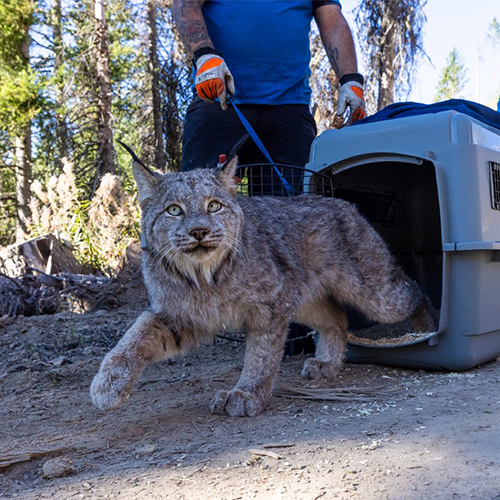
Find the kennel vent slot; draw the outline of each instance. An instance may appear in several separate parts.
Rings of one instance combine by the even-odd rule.
[[[493,210],[500,210],[500,163],[495,162],[493,161],[489,161],[490,169],[490,178],[491,198],[491,202]]]

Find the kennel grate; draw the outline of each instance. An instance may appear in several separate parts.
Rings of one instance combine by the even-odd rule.
[[[347,188],[338,183],[334,183],[330,176],[296,166],[278,164],[274,166],[269,164],[250,164],[238,166],[236,175],[241,181],[238,187],[238,194],[245,196],[290,196],[302,194],[311,194],[342,199],[356,205],[361,214],[373,223],[380,223],[384,226],[391,227],[401,218],[402,210],[402,202],[396,199],[396,194],[388,191],[381,193],[363,187]],[[286,179],[288,185],[282,181],[281,176]]]
[[[283,164],[248,164],[246,165],[241,165],[237,168],[236,175],[240,180],[238,187],[238,194],[248,197],[251,196],[291,196],[303,194],[312,194],[331,197],[334,191],[332,181],[328,176],[308,170],[302,167]],[[287,183],[283,182],[282,177],[286,179]]]
[[[396,194],[392,192],[377,193],[375,190],[359,187],[352,189],[345,188],[340,184],[334,183],[334,197],[348,201],[356,205],[360,213],[372,223],[380,223],[386,227],[394,227],[394,224],[401,219],[402,209],[403,205],[401,201],[396,199]]]

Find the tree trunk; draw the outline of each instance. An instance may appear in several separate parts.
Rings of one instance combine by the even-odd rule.
[[[169,162],[169,169],[176,171],[180,171],[182,160],[182,127],[178,99],[178,91],[180,86],[178,70],[178,66],[174,60],[170,60],[163,65],[162,72],[162,82],[164,93],[163,123],[164,123],[166,142],[166,152]]]
[[[105,16],[106,0],[94,0],[95,20],[95,38],[94,42],[97,86],[98,128],[98,133],[99,149],[97,163],[96,176],[94,184],[94,192],[98,185],[102,176],[106,173],[115,173],[113,142],[112,116],[111,83],[109,65],[109,46],[107,34],[107,28]]]
[[[151,84],[152,104],[154,131],[154,155],[156,168],[161,169],[165,168],[165,162],[166,158],[164,149],[162,116],[159,76],[159,62],[157,48],[157,31],[156,0],[148,0],[147,7],[148,29],[148,40],[149,58],[148,67],[151,78]]]
[[[30,127],[25,129],[24,133],[15,138],[15,164],[16,186],[17,217],[16,240],[19,243],[29,238],[28,221],[30,217],[29,201],[31,196],[31,183],[32,179],[31,156],[31,132]]]
[[[17,217],[16,238],[16,242],[22,242],[28,238],[28,221],[30,217],[29,200],[31,196],[32,166],[31,168],[31,128],[29,124],[15,139],[15,164],[16,186]],[[30,37],[28,31],[19,48],[26,65],[29,66],[29,59]]]
[[[395,50],[395,42],[396,30],[393,29],[395,16],[392,11],[392,4],[393,0],[386,0],[384,3],[384,10],[381,25],[382,39],[380,47],[380,63],[378,83],[378,98],[377,109],[380,110],[389,105],[394,103],[394,87],[395,83],[394,64],[396,55]]]
[[[60,165],[62,165],[61,161],[64,157],[68,158],[68,148],[69,140],[66,119],[66,113],[64,109],[64,83],[60,78],[60,74],[64,61],[63,53],[62,20],[61,0],[53,0],[52,7],[52,24],[54,55],[54,73],[57,79],[55,84],[56,124],[56,137],[58,157]]]

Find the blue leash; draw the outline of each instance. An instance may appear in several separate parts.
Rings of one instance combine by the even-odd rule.
[[[236,105],[232,97],[229,97],[229,101],[232,105],[234,109],[251,138],[268,161],[273,166],[275,171],[283,184],[286,190],[289,195],[293,194],[293,190],[289,183],[278,169],[271,158],[271,157],[264,145],[251,125],[241,111]]]

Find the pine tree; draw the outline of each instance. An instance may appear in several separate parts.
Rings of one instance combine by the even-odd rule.
[[[99,147],[94,188],[94,192],[102,176],[107,173],[115,173],[113,142],[112,113],[112,101],[111,78],[109,63],[109,49],[108,32],[106,18],[106,0],[94,0],[95,26],[93,45],[93,55],[95,67],[95,75],[97,84],[96,93],[96,104],[98,109],[97,118],[97,124]]]
[[[52,42],[53,44],[53,71],[54,79],[53,84],[55,92],[55,108],[54,112],[56,125],[55,129],[57,156],[57,161],[60,165],[62,158],[69,157],[69,144],[68,129],[66,121],[67,116],[64,89],[65,84],[64,77],[64,65],[65,61],[62,19],[63,21],[61,0],[52,0],[51,13]]]
[[[446,62],[446,66],[442,69],[441,76],[436,91],[434,102],[457,98],[460,98],[460,93],[467,82],[466,75],[466,70],[464,67],[463,59],[458,49],[457,48],[453,48],[448,57]]]
[[[64,76],[70,156],[75,165],[77,181],[81,189],[90,197],[98,185],[100,177],[106,172],[116,171],[125,174],[127,186],[132,184],[129,158],[121,148],[114,149],[113,140],[115,136],[132,146],[139,155],[143,151],[138,137],[144,127],[142,109],[145,105],[145,87],[146,57],[142,54],[139,28],[144,26],[139,13],[131,0],[114,0],[105,5],[105,32],[102,21],[95,17],[95,0],[83,0],[77,4],[73,2],[67,11],[64,36],[67,41],[65,49]],[[103,32],[106,38],[107,50],[101,45]],[[96,22],[101,22],[100,33],[96,33]]]
[[[192,61],[185,51],[172,15],[172,0],[159,0],[159,4],[163,7],[159,12],[158,20],[160,48],[159,52],[160,66],[160,90],[162,99],[163,127],[167,163],[169,170],[180,170],[182,158],[182,139],[183,123],[186,112],[193,95],[192,88]]]
[[[35,6],[31,0],[5,0],[0,5],[0,32],[2,40],[0,47],[0,127],[12,149],[10,156],[13,160],[13,166],[15,170],[16,200],[16,239],[19,241],[26,238],[28,233],[27,222],[30,214],[28,206],[32,176],[31,153],[31,121],[38,111],[39,105],[39,85],[36,74],[30,66],[30,29],[35,21]]]
[[[395,96],[404,96],[411,91],[413,76],[413,68],[418,56],[424,55],[423,47],[423,27],[427,19],[423,11],[427,0],[364,0],[357,8],[356,24],[358,28],[358,34],[362,47],[362,52],[365,56],[368,69],[366,77],[366,92],[367,104],[370,111],[379,110],[394,102]]]
[[[148,71],[151,81],[151,106],[153,118],[154,142],[153,146],[154,152],[155,165],[157,169],[164,169],[166,160],[164,147],[163,132],[163,125],[162,108],[160,88],[160,67],[158,53],[157,6],[156,0],[147,0],[147,17],[148,39]]]

